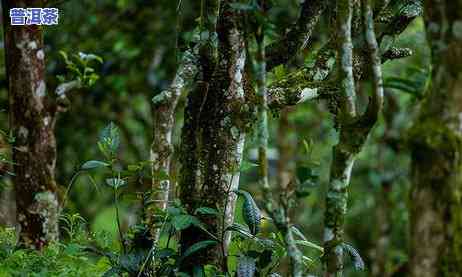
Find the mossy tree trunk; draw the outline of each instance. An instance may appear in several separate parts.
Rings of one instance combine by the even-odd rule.
[[[333,158],[330,174],[330,178],[326,198],[325,224],[324,235],[324,260],[326,277],[340,277],[343,273],[344,231],[343,227],[347,210],[348,191],[353,165],[381,111],[383,102],[383,91],[381,65],[378,46],[375,34],[371,3],[371,0],[361,0],[362,8],[364,35],[367,48],[367,58],[370,64],[372,84],[372,94],[365,113],[357,116],[356,107],[355,82],[353,74],[353,48],[351,36],[353,1],[349,0],[337,0],[337,60],[340,89],[338,112],[336,118],[339,130],[339,141],[333,150]]]
[[[185,122],[182,130],[180,162],[182,166],[180,172],[180,200],[192,214],[197,207],[209,207],[221,210],[225,217],[205,216],[201,218],[211,233],[222,239],[222,244],[218,244],[213,248],[198,252],[184,262],[184,271],[191,272],[193,265],[215,264],[220,268],[226,268],[225,260],[228,237],[224,235],[223,229],[233,221],[236,196],[232,191],[237,190],[239,179],[239,170],[243,149],[249,109],[244,97],[244,67],[246,59],[245,47],[239,19],[240,15],[228,5],[233,1],[222,1],[219,17],[218,10],[220,1],[204,0],[203,5],[203,20],[200,26],[205,29],[201,33],[204,37],[199,52],[200,76],[195,88],[189,93],[185,110]],[[212,238],[198,228],[191,227],[182,232],[180,241],[182,252],[199,241]]]
[[[410,276],[429,277],[461,276],[462,268],[462,110],[462,1],[442,1],[430,0],[425,2],[425,22],[427,37],[431,50],[432,62],[431,83],[428,89],[426,98],[422,104],[420,113],[413,126],[410,133],[410,144],[412,152],[412,174],[413,186],[411,192],[411,225]]]
[[[230,192],[238,188],[239,170],[245,133],[255,120],[254,106],[260,104],[262,97],[255,97],[248,74],[244,74],[246,54],[242,28],[244,12],[231,8],[233,0],[203,0],[200,24],[200,37],[198,57],[198,72],[193,88],[188,96],[184,116],[184,125],[182,130],[180,160],[182,165],[179,176],[180,200],[191,214],[199,207],[206,206],[220,209],[224,214],[224,221],[209,215],[201,218],[209,228],[208,232],[217,235],[223,244],[198,251],[193,258],[185,259],[183,270],[190,273],[195,265],[214,264],[226,270],[225,260],[230,233],[222,233],[226,226],[232,222],[234,213],[235,195]],[[272,83],[266,91],[268,108],[274,111],[312,99],[327,99],[334,114],[342,110],[339,121],[341,142],[336,148],[336,164],[332,171],[332,183],[334,190],[338,188],[335,178],[347,185],[346,178],[351,168],[352,162],[359,151],[377,117],[381,104],[381,84],[379,80],[380,63],[373,31],[372,13],[368,14],[368,42],[361,46],[355,55],[349,53],[349,70],[348,77],[341,80],[351,82],[353,71],[358,81],[374,73],[374,95],[365,115],[354,116],[348,110],[354,111],[351,85],[342,87],[342,95],[338,96],[339,88],[337,75],[335,69],[336,40],[333,36],[319,51],[314,66],[303,67],[283,78]],[[306,46],[315,25],[325,7],[325,1],[303,1],[300,16],[283,38],[259,51],[266,54],[267,70],[288,62],[298,51]],[[386,36],[398,36],[420,12],[419,6],[412,1],[398,2],[386,10],[394,15],[377,19],[379,26],[377,40],[381,41]],[[198,228],[190,227],[181,233],[181,248],[184,252],[193,244],[212,237]],[[326,239],[327,250],[333,250],[341,243],[341,239]],[[326,219],[330,224],[339,225],[343,219],[344,214]],[[399,58],[410,54],[396,54],[392,51],[387,60]],[[359,31],[351,40],[361,40],[363,34]],[[338,265],[334,263],[330,268],[336,274]],[[332,251],[327,259],[337,259]],[[264,134],[260,145],[265,148]],[[261,105],[260,114],[267,108]],[[263,184],[266,173],[262,172]],[[372,61],[374,66],[369,68]]]
[[[13,146],[14,174],[13,180],[15,187],[17,210],[17,218],[20,228],[20,239],[27,246],[39,249],[58,238],[58,215],[59,209],[54,174],[56,155],[56,144],[54,135],[55,117],[57,107],[48,100],[45,81],[45,61],[43,37],[43,29],[39,26],[11,26],[9,20],[9,10],[12,8],[43,7],[43,1],[9,0],[2,0],[6,65],[9,94],[9,105],[10,127],[15,138]]]
[[[255,122],[255,107],[257,102],[254,91],[250,82],[248,73],[244,74],[246,63],[246,52],[242,26],[245,13],[231,7],[235,0],[203,0],[200,25],[201,39],[198,62],[199,72],[194,89],[189,93],[185,110],[185,121],[182,131],[180,161],[182,165],[179,179],[180,199],[190,212],[201,206],[216,208],[224,213],[224,218],[205,217],[201,218],[213,232],[222,240],[222,245],[201,251],[193,259],[185,262],[185,270],[189,272],[194,265],[207,264],[214,264],[226,270],[225,260],[231,233],[222,231],[233,222],[236,195],[232,192],[238,188],[240,166],[246,131],[250,130],[251,124]],[[288,32],[295,36],[286,37],[275,43],[267,46],[270,53],[266,58],[273,66],[287,62],[289,58],[305,47],[310,37],[311,32],[323,8],[322,1],[303,1],[300,16]],[[210,239],[209,235],[196,228],[189,228],[181,233],[181,245],[183,252],[193,244],[204,239]],[[286,43],[292,45],[290,55],[280,56],[281,51],[286,51]],[[284,101],[285,95],[279,95],[280,106],[289,101]],[[266,107],[264,107],[260,114],[266,114]],[[263,88],[260,77],[259,84],[259,89]]]
[[[197,71],[197,57],[190,51],[186,51],[183,56],[174,78],[169,88],[157,94],[153,98],[153,139],[151,147],[150,157],[152,164],[152,190],[150,196],[152,203],[148,209],[148,223],[151,228],[151,234],[155,242],[159,240],[161,229],[162,219],[158,216],[168,205],[170,189],[170,178],[168,174],[170,170],[171,161],[173,154],[172,135],[175,123],[174,118],[177,104],[182,92],[190,81],[194,78]]]

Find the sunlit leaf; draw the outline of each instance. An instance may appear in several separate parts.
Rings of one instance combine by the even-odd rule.
[[[117,189],[125,185],[126,185],[126,181],[123,180],[119,178],[110,178],[106,179],[106,184],[115,189]]]
[[[110,165],[107,163],[102,161],[92,160],[84,163],[81,167],[82,170],[87,170],[104,167],[108,167]]]
[[[187,228],[197,221],[197,218],[193,217],[195,216],[181,214],[176,216],[172,219],[172,223],[174,227],[177,231],[183,230]]]
[[[202,249],[216,245],[218,243],[217,241],[209,240],[204,240],[206,241],[201,241],[194,244],[187,249],[183,254],[180,259],[181,260],[182,260],[194,253]]]
[[[216,209],[207,207],[199,207],[201,208],[197,208],[195,211],[196,214],[211,215],[218,215],[218,211]]]
[[[251,233],[251,234],[255,235],[259,232],[261,220],[261,213],[259,209],[251,195],[248,192],[240,190],[235,193],[244,197],[244,203],[242,211],[244,220],[248,226]]]

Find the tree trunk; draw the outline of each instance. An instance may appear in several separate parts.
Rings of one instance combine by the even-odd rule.
[[[371,258],[373,262],[371,268],[371,275],[377,277],[388,277],[392,275],[387,266],[389,262],[390,257],[389,253],[391,236],[393,227],[392,220],[392,212],[394,208],[394,204],[391,196],[394,188],[395,178],[381,179],[379,191],[375,196],[376,200],[375,214],[377,221],[375,227],[375,246]],[[384,132],[383,137],[377,154],[377,158],[379,162],[377,169],[381,174],[392,173],[396,176],[394,171],[400,169],[390,169],[385,162],[385,150],[393,151],[395,155],[399,155],[399,148],[396,148],[396,139],[392,134],[398,130],[393,129],[393,125],[395,118],[399,113],[399,105],[395,96],[387,91],[384,97],[386,98],[387,108],[383,114],[384,122],[383,120]]]
[[[54,174],[56,155],[56,144],[53,132],[55,123],[54,111],[50,107],[47,97],[45,78],[45,67],[42,26],[11,26],[9,20],[9,10],[12,8],[43,7],[43,1],[9,0],[2,0],[4,26],[6,66],[9,92],[9,104],[10,126],[15,138],[13,149],[14,171],[15,175],[13,179],[17,201],[17,219],[21,229],[20,233],[21,241],[27,246],[39,249],[58,238],[58,217],[59,209]]]
[[[372,11],[371,0],[362,0],[362,9],[364,33],[368,52],[372,83],[372,96],[364,113],[360,115],[356,115],[356,94],[355,81],[353,75],[353,68],[351,30],[351,25],[353,1],[347,0],[338,0],[337,5],[337,28],[338,52],[337,61],[341,95],[339,106],[339,112],[336,116],[339,129],[339,141],[333,150],[333,157],[326,199],[324,238],[324,251],[325,277],[339,277],[343,275],[344,232],[343,227],[347,210],[348,190],[352,169],[356,159],[362,148],[382,109],[383,97],[383,91],[381,65],[378,46],[375,35]]]
[[[177,104],[182,91],[188,82],[193,78],[197,71],[196,62],[196,57],[189,51],[184,53],[181,63],[169,88],[154,96],[153,101],[153,141],[151,147],[150,157],[152,164],[152,186],[151,199],[153,203],[149,208],[149,214],[148,218],[151,229],[151,235],[156,243],[159,239],[161,230],[159,225],[163,222],[158,218],[159,211],[165,210],[168,203],[170,190],[170,177],[164,177],[169,173],[170,169],[171,159],[173,155],[172,134],[174,127],[174,117]]]
[[[376,228],[377,235],[376,236],[376,245],[374,251],[373,260],[372,271],[371,275],[378,277],[387,277],[390,275],[387,269],[387,262],[389,257],[388,253],[390,241],[391,217],[391,212],[392,204],[390,199],[390,195],[392,183],[388,181],[382,181],[381,184],[379,193],[376,196],[377,201],[375,214],[377,219]]]
[[[462,36],[461,32],[462,12],[462,1],[440,1],[432,0],[425,3],[425,21],[427,36],[431,49],[433,67],[431,76],[432,80],[418,117],[410,132],[410,143],[412,154],[412,176],[413,186],[411,192],[411,245],[410,276],[431,277],[459,276],[462,271],[462,176],[462,105]]]
[[[239,24],[238,16],[234,10],[230,10],[228,1],[224,1],[221,6],[217,29],[218,44],[217,49],[217,54],[214,58],[213,40],[202,48],[200,60],[202,75],[195,88],[188,96],[185,112],[181,143],[180,196],[181,201],[191,213],[198,207],[205,206],[224,211],[223,220],[212,215],[200,218],[207,224],[210,232],[217,235],[224,242],[211,249],[197,252],[194,257],[186,260],[183,266],[185,272],[190,272],[194,265],[214,264],[222,268],[226,268],[225,258],[230,236],[223,233],[224,228],[233,222],[236,195],[232,192],[238,188],[240,163],[244,144],[248,107],[245,103],[244,94],[244,65],[246,59],[244,41]],[[196,242],[212,238],[197,228],[190,228],[183,231],[181,235],[181,248],[183,252]],[[206,13],[210,13],[210,7],[206,7]],[[213,32],[209,32],[210,36],[214,36]],[[205,1],[206,5],[211,1]]]

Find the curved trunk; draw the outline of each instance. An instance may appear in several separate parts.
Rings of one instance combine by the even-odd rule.
[[[183,54],[181,63],[169,88],[159,93],[152,99],[153,103],[153,141],[151,145],[150,159],[152,163],[152,189],[150,197],[152,203],[148,209],[148,220],[151,230],[151,234],[155,243],[159,240],[161,231],[160,224],[162,220],[158,218],[159,212],[164,211],[167,207],[169,199],[170,187],[170,178],[168,174],[170,170],[171,160],[173,155],[172,134],[174,127],[175,111],[182,91],[195,75],[197,71],[196,58],[189,50]]]

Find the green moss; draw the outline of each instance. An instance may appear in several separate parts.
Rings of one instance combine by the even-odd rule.
[[[445,223],[444,227],[447,241],[444,242],[444,247],[441,251],[441,257],[439,263],[438,276],[447,277],[452,277],[459,276],[462,269],[462,223],[462,180],[456,173],[461,171],[462,167],[459,156],[462,152],[462,137],[460,132],[450,128],[447,123],[437,118],[432,118],[428,117],[415,124],[408,133],[408,144],[412,151],[415,161],[415,173],[419,175],[415,183],[416,189],[422,190],[425,187],[431,187],[437,200],[438,207],[445,216]]]
[[[456,132],[450,128],[445,124],[436,119],[429,118],[424,121],[422,121],[414,125],[410,130],[408,134],[407,140],[408,144],[411,148],[425,148],[429,150],[433,150],[441,152],[449,152],[451,153],[456,151],[459,152],[462,150],[462,137],[460,133]]]

